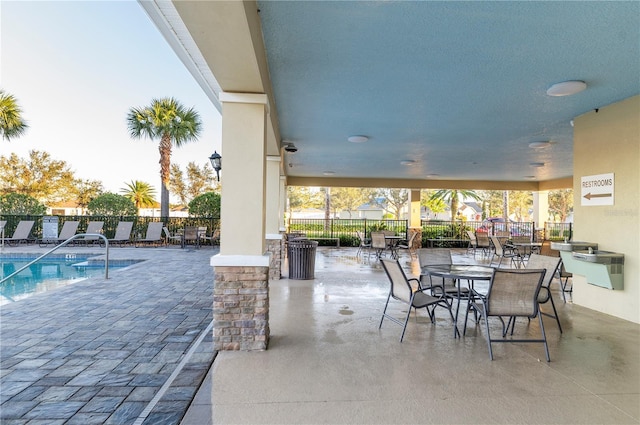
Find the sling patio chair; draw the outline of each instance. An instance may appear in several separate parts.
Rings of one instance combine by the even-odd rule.
[[[111,244],[119,244],[121,247],[131,242],[131,234],[134,222],[122,221],[118,222],[118,223],[114,237],[107,240]]]
[[[86,230],[82,233],[88,234],[82,238],[77,239],[77,244],[84,244],[88,247],[89,243],[93,244],[96,242],[100,243],[101,238],[97,235],[103,233],[103,229],[104,221],[90,221],[87,226]]]
[[[371,248],[375,250],[376,259],[379,260],[383,256],[384,252],[387,248],[387,243],[384,232],[371,232]]]
[[[398,249],[401,249],[408,250],[411,257],[413,259],[416,255],[416,250],[413,245],[415,239],[418,234],[419,233],[414,231],[408,241],[406,240],[400,241],[397,246]]]
[[[17,245],[23,242],[28,244],[30,234],[35,222],[30,220],[21,220],[18,224],[11,238],[3,238],[3,244],[5,241],[8,245],[13,246]]]
[[[540,343],[544,345],[546,360],[550,361],[548,346],[542,316],[539,312],[538,298],[545,274],[545,269],[502,269],[496,268],[493,272],[486,297],[479,293],[472,301],[473,307],[484,320],[490,360],[493,360],[492,343]],[[504,318],[526,317],[530,319],[538,316],[541,338],[514,338],[506,334],[509,327],[509,322],[505,323]],[[491,328],[489,324],[489,317],[498,317],[502,324],[502,339],[491,338]],[[529,328],[524,332],[530,332]]]
[[[359,245],[358,250],[355,256],[359,256],[364,250],[368,250],[368,255],[370,255],[371,244],[371,240],[365,238],[362,232],[356,230],[356,234],[359,240]]]
[[[163,230],[166,245],[167,244],[171,244],[175,243],[180,244],[182,243],[182,231],[171,234],[168,228],[166,226],[161,229]]]
[[[439,297],[433,296],[427,293],[428,289],[420,289],[419,284],[419,280],[414,278],[408,280],[398,260],[385,258],[380,260],[390,282],[390,289],[378,329],[381,329],[383,322],[385,318],[403,327],[400,342],[402,342],[404,337],[408,320],[412,309],[424,308],[426,309],[432,324],[435,323],[435,307],[440,306],[446,308],[449,312],[452,322],[455,322],[451,311],[451,307],[444,297]],[[406,315],[403,320],[397,318],[387,312],[391,299],[399,301],[409,306]],[[412,287],[411,282],[415,282],[416,288]]]
[[[497,267],[500,267],[504,259],[508,259],[511,261],[511,265],[517,267],[523,263],[522,259],[517,250],[513,248],[505,247],[496,236],[489,236],[494,248],[494,252],[492,257],[490,265],[493,265],[494,257],[499,257],[499,261]]]
[[[61,230],[58,236],[54,239],[43,239],[39,241],[40,246],[47,245],[45,244],[51,243],[60,244],[73,237],[76,233],[79,225],[79,221],[65,221]]]
[[[134,246],[138,247],[138,244],[146,245],[161,246],[163,243],[162,233],[164,225],[162,222],[149,222],[147,228],[146,234],[144,238],[136,240]]]

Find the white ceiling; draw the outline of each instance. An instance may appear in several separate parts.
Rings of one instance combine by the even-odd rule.
[[[572,176],[572,118],[640,93],[640,2],[591,2],[279,1],[239,2],[154,2],[159,8],[143,0],[142,5],[168,39],[177,40],[175,27],[182,24],[187,30],[173,49],[191,52],[192,61],[182,58],[196,75],[202,75],[195,63],[215,77],[215,85],[201,82],[216,96],[216,91],[263,92],[271,97],[272,134],[276,142],[296,144],[296,155],[285,154],[285,173],[297,181],[319,182],[323,179],[372,179],[401,182],[405,186],[438,187],[437,181],[498,182],[508,188],[520,183],[562,180]],[[569,97],[550,97],[545,92],[550,85],[567,80],[584,80],[588,89]],[[351,135],[367,135],[369,141],[357,144],[346,141]],[[530,148],[529,142],[551,141],[545,149]],[[159,9],[164,18],[164,23],[154,15]],[[545,163],[535,168],[530,163]]]

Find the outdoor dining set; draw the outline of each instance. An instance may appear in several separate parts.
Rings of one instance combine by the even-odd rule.
[[[437,309],[445,310],[451,321],[454,338],[465,337],[471,316],[474,324],[484,324],[490,359],[494,360],[492,345],[498,343],[543,343],[546,361],[551,361],[542,315],[554,318],[561,334],[562,327],[550,289],[553,279],[559,279],[560,257],[544,255],[532,251],[538,245],[527,245],[524,241],[517,248],[522,249],[517,260],[509,256],[513,262],[501,268],[502,257],[497,264],[454,264],[450,248],[421,248],[416,250],[421,273],[419,277],[408,277],[397,259],[380,257],[380,262],[389,279],[390,289],[379,326],[387,319],[402,326],[401,343],[404,338],[411,311],[424,308],[433,325]],[[540,336],[531,336],[532,328],[517,325],[517,318],[538,319]],[[496,316],[502,324],[501,336],[492,335],[489,320]],[[404,317],[398,318],[398,313],[389,308],[394,300],[409,306],[401,313]],[[550,303],[551,311],[541,311],[540,304]],[[499,252],[502,245],[497,246]]]

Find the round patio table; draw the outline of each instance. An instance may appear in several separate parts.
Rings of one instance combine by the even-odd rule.
[[[440,277],[444,279],[453,279],[457,287],[457,305],[454,323],[454,338],[460,335],[457,324],[459,311],[460,303],[462,297],[460,284],[459,280],[468,280],[470,287],[470,291],[468,297],[471,298],[474,287],[474,281],[489,281],[492,277],[494,268],[489,266],[454,264],[442,264],[440,265],[429,265],[421,268],[421,276],[427,276],[431,279],[433,277]]]

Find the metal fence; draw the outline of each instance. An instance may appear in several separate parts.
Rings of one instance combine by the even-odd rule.
[[[542,228],[537,228],[533,222],[486,223],[487,222],[466,221],[422,220],[422,246],[428,246],[427,239],[444,238],[468,239],[466,231],[494,233],[498,231],[508,231],[511,235],[528,236],[535,240],[556,240],[571,239],[573,235],[572,223],[546,222]],[[309,238],[340,238],[340,246],[358,246],[359,242],[356,232],[361,232],[368,239],[372,231],[389,230],[400,236],[408,237],[408,220],[341,219],[290,219],[288,231],[305,233]],[[220,218],[192,217],[170,217],[166,218],[134,216],[86,216],[58,216],[60,230],[65,221],[80,221],[78,233],[83,232],[90,221],[104,221],[103,234],[108,238],[113,238],[119,221],[133,221],[132,238],[144,237],[148,223],[152,221],[162,221],[172,234],[186,226],[207,226],[207,236],[211,236],[214,230],[219,228]],[[5,237],[11,236],[20,220],[35,220],[32,231],[32,238],[37,239],[42,236],[43,216],[15,215],[0,215],[0,220],[6,220]],[[319,240],[321,245],[334,244],[329,240]],[[467,245],[463,242],[457,245]]]
[[[186,217],[171,217],[165,218],[137,216],[70,216],[57,216],[59,220],[59,230],[61,229],[65,221],[79,221],[77,234],[85,231],[90,221],[104,221],[103,234],[108,238],[114,238],[118,221],[130,221],[134,223],[132,234],[132,238],[137,238],[144,237],[149,222],[162,221],[172,234],[177,230],[182,229],[186,226],[207,226],[207,236],[211,236],[214,230],[219,227],[220,218]],[[35,222],[31,233],[32,239],[38,239],[42,237],[43,216],[21,215],[0,215],[0,220],[6,220],[5,232],[5,237],[11,237],[20,220],[32,220]]]

